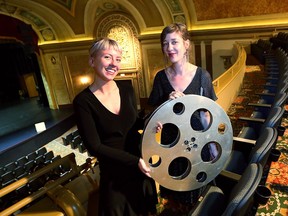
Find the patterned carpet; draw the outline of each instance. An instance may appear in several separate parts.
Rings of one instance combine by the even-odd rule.
[[[279,137],[276,148],[281,151],[281,156],[277,162],[272,162],[269,173],[266,183],[266,186],[271,190],[272,194],[268,202],[265,206],[260,206],[256,215],[263,216],[288,216],[288,129],[287,131],[288,125],[288,120],[286,117],[282,122],[282,126],[286,127],[286,130],[283,137]]]

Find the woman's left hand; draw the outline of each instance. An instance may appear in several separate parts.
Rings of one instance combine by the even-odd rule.
[[[146,176],[151,177],[150,172],[151,170],[150,169],[146,164],[142,158],[140,158],[138,164],[138,166],[142,173],[144,173]]]
[[[162,130],[163,126],[161,122],[157,122],[156,127],[156,133],[158,133]]]

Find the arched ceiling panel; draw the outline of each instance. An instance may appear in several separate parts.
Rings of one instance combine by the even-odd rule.
[[[257,27],[263,28],[267,27],[271,28],[286,27],[288,22],[288,4],[287,0],[229,0],[231,1],[223,0],[44,0],[0,0],[0,13],[15,17],[26,23],[31,24],[38,35],[41,43],[52,42],[59,42],[75,40],[84,40],[91,39],[95,25],[105,14],[111,14],[121,12],[128,14],[133,17],[139,29],[139,35],[154,35],[160,33],[164,26],[176,21],[186,23],[191,31],[199,32],[203,30],[226,29],[232,30],[246,27],[250,28]]]
[[[132,0],[128,0],[139,12],[145,21],[146,27],[152,27],[163,26],[164,24],[161,15],[154,2],[155,1],[149,0],[137,0],[139,1]]]
[[[66,20],[53,10],[49,7],[45,6],[45,4],[41,4],[42,0],[37,3],[37,0],[33,1],[26,0],[10,0],[8,4],[5,0],[2,4],[0,1],[0,13],[16,18],[28,24],[31,24],[33,28],[39,37],[39,43],[53,42],[60,41],[65,41],[74,39],[75,41],[76,36],[71,27],[66,21]],[[63,5],[61,7],[64,12]]]
[[[226,19],[240,17],[246,17],[267,15],[271,14],[284,13],[288,12],[288,0],[252,0],[254,1],[248,0],[228,0],[230,1],[224,0],[193,0],[194,2],[196,12],[197,20],[198,21],[212,20],[219,19]]]
[[[225,29],[237,29],[246,27],[252,29],[256,27],[264,28],[268,27],[281,28],[287,26],[288,18],[288,4],[287,0],[252,0],[254,1],[246,0],[232,0],[228,1],[224,0],[193,0],[194,7],[194,13],[191,30],[202,30]],[[185,0],[187,2],[192,0]]]
[[[75,34],[76,35],[80,34],[84,34],[85,32],[83,19],[86,5],[88,1],[88,0],[58,0],[42,1],[44,0],[32,0],[50,9],[58,14],[61,18],[67,22]]]

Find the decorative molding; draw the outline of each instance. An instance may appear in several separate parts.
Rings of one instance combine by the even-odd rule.
[[[28,20],[39,28],[42,28],[47,27],[47,24],[41,19],[35,15],[28,11],[23,9],[19,9],[17,13],[23,18],[27,20]]]
[[[183,13],[182,7],[181,6],[178,0],[165,0],[165,1],[169,8],[172,14],[176,14]]]
[[[178,0],[165,0],[166,4],[167,4],[171,14],[172,14],[173,18],[174,23],[175,22],[178,22],[186,24],[186,18],[185,16],[182,8],[181,5]]]
[[[72,15],[74,15],[75,11],[75,7],[77,0],[52,0],[56,3],[62,7]]]
[[[14,17],[20,20],[22,20],[32,25],[34,28],[38,30],[38,32],[45,42],[46,41],[55,41],[56,37],[50,25],[41,18],[30,11],[22,8],[7,4],[8,3],[2,4],[4,3],[0,4],[0,13],[2,13],[5,15]]]

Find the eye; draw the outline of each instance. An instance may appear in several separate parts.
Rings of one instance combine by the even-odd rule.
[[[163,44],[164,47],[168,45],[167,41],[166,43],[165,41]]]
[[[109,60],[111,59],[111,56],[107,55],[106,56],[105,54],[104,59]]]
[[[178,42],[179,41],[172,41],[172,45],[176,45]]]
[[[117,58],[116,61],[120,63],[122,59],[121,58]]]

